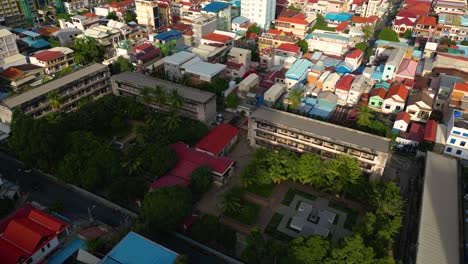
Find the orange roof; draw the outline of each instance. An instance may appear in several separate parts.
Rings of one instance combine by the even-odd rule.
[[[335,31],[339,32],[345,30],[349,25],[349,23],[345,21],[341,22],[335,29]]]
[[[36,34],[37,33],[44,36],[48,37],[53,33],[60,30],[60,28],[51,26],[43,26],[36,30]]]
[[[425,16],[420,16],[416,24],[425,25],[433,26],[437,26],[437,21],[435,17]]]
[[[123,7],[129,5],[131,5],[132,4],[134,0],[123,0],[125,1],[117,2],[112,2],[106,5],[110,6],[108,7],[116,8]]]
[[[233,39],[232,38],[228,36],[220,34],[215,33],[211,33],[202,38],[205,40],[208,40],[216,42],[226,43]]]
[[[395,95],[397,95],[404,101],[402,102],[406,101],[406,99],[408,95],[408,90],[403,84],[399,83],[395,84],[396,85],[391,86],[386,96],[385,95],[385,99],[391,98]]]
[[[468,92],[468,83],[455,83],[454,88],[454,90],[459,90],[464,92]]]
[[[361,50],[357,49],[354,50],[350,52],[350,53],[346,55],[346,58],[355,59],[356,59],[362,56],[363,54],[363,52]]]
[[[63,53],[59,51],[54,51],[46,50],[41,52],[40,52],[30,56],[30,57],[34,57],[39,61],[50,61],[58,58],[63,56],[64,55]]]
[[[383,99],[384,99],[387,92],[384,88],[376,88],[378,89],[374,89],[371,94],[371,97],[377,96]]]
[[[83,16],[87,17],[91,17],[89,18],[93,17],[97,17],[97,15],[93,13],[88,12],[88,13],[83,14]]]
[[[437,130],[437,122],[433,120],[430,120],[426,122],[426,125],[424,133],[424,138],[425,140],[435,142],[436,138]]]
[[[10,67],[1,73],[0,74],[2,76],[9,79],[14,80],[22,75],[24,72],[20,70],[15,68],[16,67]]]
[[[296,53],[300,51],[300,47],[299,46],[288,43],[282,43],[281,45],[277,47],[277,49],[285,51],[294,52]]]
[[[359,16],[353,16],[351,20],[351,23],[356,23],[361,24],[366,23],[368,22],[368,18]]]
[[[402,120],[406,122],[408,125],[410,121],[410,116],[408,112],[401,112],[399,113],[398,113],[396,117],[396,121]]]
[[[298,18],[294,18],[284,17],[282,16],[278,18],[277,21],[282,22],[287,22],[297,24],[307,25],[309,23],[304,19]]]

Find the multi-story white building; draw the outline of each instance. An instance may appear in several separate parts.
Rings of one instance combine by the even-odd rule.
[[[258,23],[256,24],[267,31],[270,27],[271,22],[275,19],[276,1],[274,0],[243,0],[241,3],[241,15],[249,19],[253,22]]]
[[[350,50],[350,48],[354,47],[357,42],[361,41],[361,37],[353,37],[348,34],[332,32],[321,30],[315,30],[310,34],[311,38],[308,40],[308,47],[310,51],[317,50],[324,52],[326,54],[342,56]]]
[[[154,28],[159,28],[160,24],[160,18],[159,14],[158,3],[157,1],[147,0],[136,0],[135,3],[135,8],[137,19],[138,24],[143,25]]]
[[[16,35],[12,33],[6,29],[0,29],[0,59],[2,59],[19,53],[19,51],[16,42]]]
[[[454,156],[461,159],[468,159],[468,114],[462,112],[457,110],[454,110],[449,121],[447,125],[446,138],[446,145],[444,149],[444,153],[450,155]]]
[[[269,108],[261,107],[254,111],[250,116],[248,127],[248,139],[251,146],[256,147],[264,147],[276,149],[288,149],[298,153],[311,152],[321,155],[324,159],[331,158],[344,154],[349,155],[357,159],[360,163],[360,167],[363,172],[370,174],[370,179],[380,179],[390,155],[390,151],[391,139],[378,136],[344,127],[289,113]]]
[[[379,0],[368,0],[366,11],[364,17],[375,16],[381,17],[384,14],[381,12],[381,8],[384,8],[385,4],[385,1]]]

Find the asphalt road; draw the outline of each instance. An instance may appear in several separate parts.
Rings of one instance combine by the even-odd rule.
[[[120,226],[126,222],[124,214],[116,212],[112,208],[98,202],[91,198],[66,187],[64,184],[56,182],[34,170],[28,173],[24,171],[24,166],[4,153],[0,152],[0,171],[6,179],[19,184],[23,193],[27,193],[29,202],[34,201],[47,207],[52,206],[58,202],[62,202],[64,210],[61,214],[73,222],[79,220],[89,220],[90,216],[88,212],[88,207],[94,220],[99,221],[114,227]]]

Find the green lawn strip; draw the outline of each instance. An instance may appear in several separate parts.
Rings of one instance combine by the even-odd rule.
[[[298,195],[308,200],[315,200],[318,198],[315,195],[308,193],[292,188],[290,188],[285,195],[282,201],[282,204],[287,206],[291,206],[290,205],[296,195]]]
[[[247,225],[251,225],[255,223],[258,217],[259,213],[262,207],[258,205],[244,200],[243,203],[243,207],[241,211],[239,213],[235,214],[227,214],[225,215]]]
[[[276,185],[274,184],[269,184],[265,185],[251,185],[245,188],[246,191],[260,196],[265,198],[269,198],[271,195]]]

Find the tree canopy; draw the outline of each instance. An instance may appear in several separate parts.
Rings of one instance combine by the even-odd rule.
[[[195,194],[201,194],[209,190],[211,186],[213,181],[213,177],[212,170],[209,166],[205,165],[203,165],[198,167],[192,172],[189,185],[190,190]]]
[[[379,40],[385,40],[393,42],[399,42],[399,38],[397,32],[390,28],[383,28],[379,34],[378,37]]]
[[[155,230],[168,231],[175,230],[182,221],[191,214],[192,202],[192,196],[188,188],[178,185],[174,186],[159,188],[147,193],[144,198],[141,214],[146,225],[151,229]]]
[[[115,12],[109,12],[107,16],[106,17],[107,19],[118,20],[118,18]]]
[[[403,33],[403,37],[406,39],[410,39],[411,38],[413,34],[412,30],[408,29]]]
[[[317,29],[319,30],[334,31],[335,31],[335,28],[331,27],[328,27],[328,24],[323,15],[319,14],[317,14],[317,17],[315,25],[308,31],[309,33]]]
[[[99,62],[103,60],[105,50],[104,46],[98,44],[95,40],[82,38],[75,38],[75,39],[72,45],[72,49],[74,50],[74,58],[76,64],[86,64],[92,62]]]
[[[124,56],[120,56],[111,64],[110,65],[110,69],[112,74],[117,74],[123,72],[129,71],[133,71],[134,70],[134,66],[133,65],[129,60],[129,59],[122,57]]]
[[[136,15],[135,13],[131,11],[127,11],[124,16],[124,22],[127,23],[128,23],[132,21],[136,22]]]
[[[301,49],[302,52],[304,53],[308,52],[308,44],[306,40],[299,40],[297,44]]]
[[[359,42],[361,43],[357,43],[355,47],[355,48],[360,50],[364,52],[365,51],[367,47],[367,43],[365,42]]]

